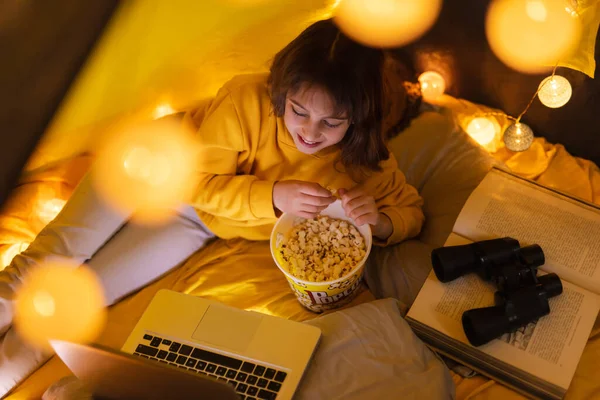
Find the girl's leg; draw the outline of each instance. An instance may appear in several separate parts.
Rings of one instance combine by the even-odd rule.
[[[69,257],[80,263],[89,259],[87,263],[97,274],[104,287],[108,305],[156,279],[183,261],[214,237],[198,218],[194,210],[188,206],[182,208],[177,216],[167,224],[153,227],[145,227],[133,224],[122,225],[126,218],[117,214],[100,200],[86,181],[82,183],[59,216],[45,228],[22,256],[12,264],[9,271],[0,271],[0,282],[5,282],[5,296],[0,292],[0,298],[5,297],[4,304],[10,306],[11,297],[28,268],[53,256]],[[0,340],[0,397],[31,373],[49,357],[21,342],[14,329],[10,328]]]
[[[126,221],[130,215],[120,214],[106,204],[94,189],[91,180],[88,174],[77,187],[59,215],[42,230],[26,250],[15,257],[9,266],[0,272],[0,336],[9,328],[12,322],[12,302],[15,293],[30,268],[53,258],[60,257],[69,258],[79,265],[91,258],[101,246],[105,244]]]

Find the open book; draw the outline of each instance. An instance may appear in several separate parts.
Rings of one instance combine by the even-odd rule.
[[[493,283],[484,281],[476,274],[471,273],[448,283],[441,283],[432,271],[418,295],[407,316],[407,321],[422,340],[439,352],[530,397],[547,398],[562,398],[566,393],[600,308],[600,208],[497,169],[492,169],[471,195],[462,210],[445,245],[450,246],[509,236],[519,240],[521,247],[533,244],[541,245],[547,261],[540,267],[539,275],[553,271],[562,279],[563,293],[550,299],[550,314],[512,333],[505,335],[477,348],[469,344],[461,322],[463,312],[470,309],[493,306],[496,287]]]

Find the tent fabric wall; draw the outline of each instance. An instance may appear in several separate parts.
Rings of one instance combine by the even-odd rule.
[[[221,85],[236,74],[266,70],[274,54],[311,23],[329,16],[335,0],[176,0],[168,2],[157,0],[130,0],[122,3],[95,50],[71,89],[28,165],[29,169],[92,149],[104,132],[117,120],[151,117],[154,108],[166,103],[176,110],[192,107],[203,99],[213,96]]]

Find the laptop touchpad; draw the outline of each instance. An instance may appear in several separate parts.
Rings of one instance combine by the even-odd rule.
[[[209,306],[202,319],[192,336],[194,339],[221,347],[224,347],[238,352],[242,352],[246,350],[262,320],[262,316],[258,313],[253,313],[213,304]]]

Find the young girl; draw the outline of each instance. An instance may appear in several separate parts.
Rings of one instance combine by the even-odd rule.
[[[405,182],[405,178],[385,144],[383,126],[383,57],[382,51],[361,46],[343,35],[331,20],[316,22],[276,55],[269,74],[239,76],[224,85],[203,117],[197,136],[201,150],[199,157],[199,182],[190,206],[185,206],[174,220],[165,225],[150,228],[126,223],[127,216],[116,213],[95,192],[88,178],[82,181],[59,216],[44,229],[26,251],[15,258],[9,267],[0,273],[0,346],[0,397],[36,368],[48,356],[23,344],[12,328],[12,298],[28,269],[53,256],[67,257],[94,269],[103,285],[109,305],[161,276],[204,246],[211,239],[240,237],[251,240],[267,240],[278,216],[285,212],[308,218],[314,217],[339,197],[346,213],[359,225],[370,224],[376,245],[389,245],[417,235],[423,222],[422,201],[416,190]]]

